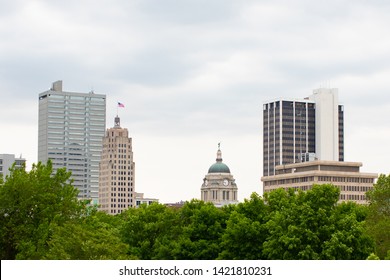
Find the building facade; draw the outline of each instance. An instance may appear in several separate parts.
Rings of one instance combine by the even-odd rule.
[[[99,188],[99,204],[100,210],[113,215],[120,213],[128,208],[135,207],[135,164],[133,159],[132,142],[127,129],[120,126],[120,119],[117,115],[115,119],[115,124],[113,128],[107,129],[103,141],[103,148],[100,165]]]
[[[62,81],[53,82],[51,89],[39,94],[39,120],[38,143],[38,161],[45,163],[51,159],[54,171],[63,167],[72,172],[73,185],[79,190],[79,198],[84,199],[91,199],[93,203],[98,203],[99,175],[99,165],[102,147],[102,141],[105,131],[106,109],[106,95],[102,94],[96,94],[92,92],[86,93],[66,92],[62,90]]]
[[[332,184],[339,188],[340,192],[339,201],[353,201],[360,204],[366,204],[367,202],[365,193],[373,188],[374,181],[377,177],[377,174],[371,173],[363,173],[359,171],[363,163],[355,162],[327,161],[317,161],[312,161],[276,166],[276,175],[262,177],[264,188],[264,192],[268,192],[278,188],[283,188],[287,190],[288,188],[299,189],[305,191],[311,189],[314,184]]]
[[[238,203],[238,198],[237,196],[238,190],[237,186],[228,166],[222,162],[222,154],[219,146],[218,148],[216,162],[209,168],[208,173],[203,179],[203,183],[201,187],[201,200],[207,202],[211,202],[217,206],[221,206],[234,203]]]
[[[135,207],[137,208],[141,206],[142,204],[151,205],[153,203],[158,203],[159,201],[158,199],[154,198],[150,198],[144,197],[144,193],[135,193],[135,201],[136,199]]]
[[[338,89],[315,89],[312,95],[304,99],[299,100],[291,99],[279,99],[263,104],[263,176],[271,176],[275,175],[275,167],[279,165],[296,163],[314,159],[336,161],[344,161],[344,121],[343,106],[338,104]]]
[[[5,177],[9,175],[9,170],[15,163],[15,168],[23,168],[26,162],[26,159],[22,158],[22,156],[21,156],[18,158],[16,158],[14,154],[0,154],[0,178],[2,175],[5,180]]]

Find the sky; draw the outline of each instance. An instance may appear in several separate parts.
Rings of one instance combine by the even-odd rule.
[[[332,0],[324,1],[290,0],[257,1],[219,0],[70,0],[66,1],[0,0],[0,152],[26,157],[28,167],[37,161],[38,94],[49,89],[54,81],[63,80],[63,91],[103,93],[107,95],[107,128],[113,127],[118,101],[126,106],[119,110],[122,127],[127,127],[133,140],[136,191],[144,193],[146,197],[157,198],[163,203],[200,198],[200,188],[209,167],[215,162],[218,143],[221,143],[223,161],[229,166],[238,186],[238,197],[241,202],[255,192],[262,195],[262,107],[265,102],[277,98],[304,98],[320,87],[339,88],[339,103],[344,105],[345,129],[345,160],[363,162],[362,171],[389,174],[390,104],[390,2],[385,0],[357,1]]]

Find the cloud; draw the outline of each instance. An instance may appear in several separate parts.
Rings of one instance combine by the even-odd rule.
[[[35,138],[37,129],[38,94],[48,89],[53,81],[63,79],[65,91],[107,93],[107,127],[111,127],[116,113],[116,102],[121,100],[127,107],[119,112],[122,125],[128,128],[134,140],[135,157],[137,162],[137,188],[148,190],[144,195],[170,198],[174,200],[187,199],[200,192],[200,183],[209,166],[214,162],[215,144],[222,140],[224,153],[242,194],[261,190],[261,144],[262,126],[261,113],[263,102],[276,97],[305,97],[322,84],[327,83],[339,88],[339,98],[345,108],[346,152],[349,158],[363,161],[364,166],[376,168],[389,166],[384,158],[370,157],[370,153],[359,153],[369,140],[364,133],[370,128],[370,135],[380,130],[380,139],[373,149],[386,151],[385,140],[389,138],[388,125],[389,60],[390,37],[388,33],[390,4],[385,1],[291,1],[283,0],[271,1],[151,1],[24,1],[1,1],[0,22],[0,128],[4,131],[13,130],[13,137],[0,137],[0,153],[13,152],[27,154],[31,163],[35,160],[37,147],[34,141],[23,142],[18,140]]]

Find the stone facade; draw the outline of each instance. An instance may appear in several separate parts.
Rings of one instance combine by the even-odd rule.
[[[238,189],[233,176],[230,172],[230,170],[227,165],[222,162],[222,154],[220,149],[218,149],[216,162],[209,168],[208,173],[203,179],[203,183],[201,187],[201,200],[214,203],[217,206],[221,206],[234,203],[238,203],[237,193]]]
[[[120,121],[119,117],[115,117],[115,125],[113,128],[107,129],[103,142],[103,150],[99,170],[99,206],[102,211],[114,215],[120,213],[126,209],[131,207],[135,207],[135,164],[133,160],[132,143],[132,138],[128,138],[128,129],[120,127]]]

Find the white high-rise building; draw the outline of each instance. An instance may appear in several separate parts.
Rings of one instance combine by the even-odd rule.
[[[340,157],[340,133],[339,126],[341,126],[340,121],[344,120],[339,118],[342,117],[342,112],[339,108],[338,99],[338,88],[329,89],[325,88],[321,88],[313,91],[312,95],[307,98],[315,102],[315,135],[316,149],[315,154],[318,159],[330,161],[339,161]]]
[[[38,144],[38,161],[45,163],[50,159],[53,164],[54,171],[63,167],[72,172],[73,185],[79,189],[79,198],[86,199],[91,199],[93,203],[98,203],[99,165],[102,148],[102,141],[105,132],[106,110],[106,95],[92,92],[86,93],[67,92],[62,90],[62,81],[53,82],[52,89],[39,94],[39,121]]]

